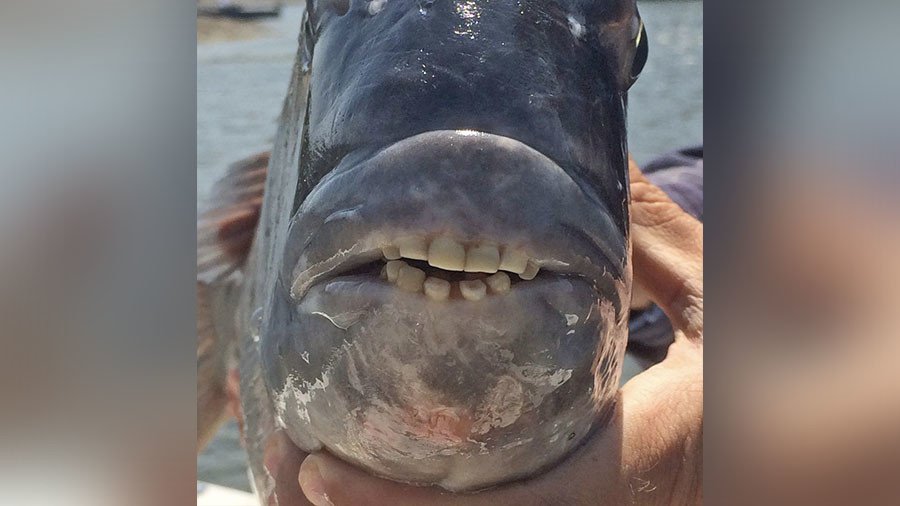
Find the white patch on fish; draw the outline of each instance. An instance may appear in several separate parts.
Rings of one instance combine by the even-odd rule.
[[[502,446],[499,449],[502,451],[508,450],[529,443],[533,441],[533,437],[521,440],[517,440]]]
[[[330,321],[334,326],[342,330],[346,330],[355,323],[358,322],[361,317],[365,315],[365,311],[356,311],[337,314],[333,317],[323,312],[316,311],[311,313],[311,314],[323,317]]]
[[[509,376],[503,376],[486,396],[479,411],[478,419],[473,425],[472,434],[484,434],[493,429],[506,427],[516,422],[522,414],[525,403],[523,387],[520,382]]]
[[[570,369],[564,369],[554,370],[551,368],[533,364],[511,368],[512,372],[522,381],[540,387],[549,387],[552,389],[556,389],[570,379],[573,371]]]
[[[580,22],[572,15],[568,15],[567,19],[570,31],[572,35],[578,39],[582,39],[585,34],[586,30],[585,26]]]
[[[369,2],[367,10],[370,15],[375,15],[382,11],[384,7],[388,0],[373,0]]]
[[[297,407],[297,413],[300,418],[310,424],[310,419],[307,405],[310,403],[317,391],[324,391],[328,386],[330,382],[330,375],[326,374],[321,378],[317,378],[314,383],[304,381],[300,387],[295,386],[296,378],[293,374],[287,376],[283,390],[276,395],[273,403],[275,407],[278,418],[284,419],[287,409],[288,401],[292,401]]]

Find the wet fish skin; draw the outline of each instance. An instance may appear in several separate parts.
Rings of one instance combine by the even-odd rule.
[[[421,483],[435,483],[454,490],[470,490],[529,475],[555,463],[602,423],[618,381],[630,287],[624,94],[637,72],[632,66],[640,55],[642,28],[633,1],[469,1],[423,2],[391,0],[384,2],[350,1],[344,11],[337,2],[311,1],[270,170],[260,224],[246,272],[246,290],[240,318],[242,403],[256,489],[269,501],[275,487],[261,463],[266,441],[282,425],[299,447],[311,452],[324,447],[382,476]],[[411,333],[421,352],[407,350],[388,358],[420,361],[413,377],[432,388],[418,397],[402,391],[358,398],[360,368],[350,365],[352,356],[376,355],[380,347],[410,327],[368,332],[379,322],[373,318],[350,330],[353,336],[345,347],[333,324],[308,317],[319,309],[364,307],[374,315],[393,294],[368,291],[360,300],[341,292],[327,301],[291,297],[290,288],[298,261],[324,244],[349,244],[359,237],[350,225],[326,242],[315,233],[327,220],[314,204],[325,200],[334,204],[342,193],[327,183],[349,173],[344,191],[384,165],[377,154],[422,133],[447,131],[433,146],[465,145],[502,161],[499,147],[514,139],[513,156],[533,148],[559,169],[602,214],[607,227],[599,230],[583,223],[568,223],[571,232],[594,248],[581,267],[601,265],[608,275],[590,273],[590,284],[576,284],[571,296],[560,296],[558,286],[522,300],[516,313],[533,320],[550,335],[560,335],[560,315],[520,309],[553,303],[609,313],[583,318],[575,331],[584,346],[558,345],[548,357],[538,360],[542,346],[524,329],[501,357],[462,341],[456,349],[438,350],[433,335]],[[545,402],[544,411],[519,409],[521,417],[508,426],[500,409],[496,428],[507,430],[462,449],[460,419],[482,407],[524,398],[525,388]],[[360,409],[378,407],[373,400],[390,404],[371,413],[388,426],[409,413],[416,422],[403,426],[426,429],[412,438],[423,445],[355,433],[357,447],[337,448],[352,433],[324,431],[323,427],[358,424]],[[411,322],[439,328],[460,313],[431,311],[424,320],[415,302],[399,302],[392,307]],[[451,225],[471,232],[473,208],[449,205],[431,224],[451,219]],[[388,368],[363,370],[367,388],[384,388],[399,382]],[[284,398],[285,385],[291,383],[307,396],[318,380],[317,397],[304,405]],[[546,423],[553,414],[569,410],[579,412],[567,419],[577,430],[563,433]],[[523,426],[536,431],[531,436],[559,441],[553,452],[513,434]],[[473,170],[482,170],[481,187],[491,180],[492,166],[483,163],[466,173],[461,183],[475,189]],[[443,351],[475,362],[462,369],[437,362]],[[497,323],[503,304],[483,310],[478,320]],[[551,391],[521,380],[539,369]],[[442,390],[436,378],[450,378],[455,371],[462,379],[458,386]],[[474,464],[463,474],[454,471],[453,453]],[[561,228],[525,207],[535,223],[549,230]],[[411,226],[412,222],[379,221],[375,216],[369,226]],[[477,141],[459,140],[458,131],[485,132]],[[396,161],[407,163],[416,150],[399,150]],[[356,194],[378,195],[372,184],[357,187]],[[292,420],[302,407],[315,422]],[[496,446],[500,439],[509,447],[526,446],[514,454]],[[453,335],[481,334],[473,329],[456,328]],[[419,172],[439,177],[432,167],[422,165]],[[562,383],[556,373],[568,370],[573,374]],[[376,459],[364,458],[374,443]],[[411,471],[417,467],[428,470],[420,476]],[[465,395],[475,400],[469,405],[460,400]],[[414,450],[390,457],[396,449]],[[538,369],[520,369],[537,361]],[[443,170],[452,185],[452,172]]]
[[[314,43],[309,111],[297,202],[345,157],[367,148],[378,149],[416,134],[433,130],[468,129],[514,138],[552,158],[568,170],[579,171],[604,202],[622,202],[626,157],[624,146],[625,116],[622,91],[633,81],[632,65],[642,28],[633,0],[535,0],[501,1],[460,0],[433,2],[426,9],[416,0],[388,0],[374,16],[369,7],[379,2],[354,1],[342,16],[326,2],[309,2]],[[610,210],[620,224],[626,222],[622,205]],[[573,22],[582,27],[583,33],[573,29]]]

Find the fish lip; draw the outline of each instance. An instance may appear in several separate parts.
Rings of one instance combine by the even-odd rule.
[[[353,268],[382,258],[382,249],[398,236],[417,235],[432,239],[440,235],[449,235],[464,243],[491,242],[500,245],[517,245],[548,275],[573,275],[587,278],[596,283],[603,281],[618,281],[627,275],[627,234],[615,234],[616,227],[605,205],[589,187],[549,158],[517,140],[493,134],[468,130],[426,132],[404,139],[347,164],[339,164],[312,190],[291,221],[290,237],[294,238],[294,255],[286,255],[282,276],[293,300],[299,301],[313,286],[339,277]],[[373,210],[365,208],[372,203],[363,198],[351,198],[346,191],[334,191],[336,187],[365,178],[366,172],[376,170],[379,158],[402,159],[406,151],[416,151],[416,144],[428,146],[433,143],[450,144],[498,145],[503,149],[512,150],[553,171],[556,185],[567,187],[562,193],[591,206],[602,226],[586,226],[576,220],[560,220],[540,237],[529,237],[528,233],[511,235],[507,241],[484,230],[503,228],[501,223],[491,222],[498,216],[480,216],[485,225],[483,231],[437,220],[424,227],[421,222],[412,226],[401,219],[375,219],[376,226],[357,226],[361,222],[372,223]],[[349,231],[340,234],[340,240],[320,241],[322,236],[333,236],[340,227]],[[322,206],[334,192],[340,205]],[[471,212],[456,210],[458,216]],[[288,246],[289,251],[293,242],[289,239]]]
[[[332,258],[310,266],[299,264],[295,266],[285,286],[289,287],[289,296],[296,301],[300,301],[313,287],[339,279],[358,267],[384,259],[382,249],[388,245],[383,238],[393,235],[410,235],[410,231],[406,230],[399,234],[388,234],[382,231],[372,231],[349,248],[337,252]],[[541,267],[537,278],[575,276],[585,278],[596,284],[604,279],[611,281],[621,281],[622,271],[612,271],[605,268],[599,269],[584,256],[580,256],[576,253],[569,256],[561,257],[541,256],[540,247],[536,245],[525,250],[533,253],[528,256]],[[428,237],[434,235],[426,231],[420,231],[421,235]],[[573,245],[572,251],[583,249]],[[510,289],[515,290],[519,286],[514,284]]]
[[[310,268],[296,275],[290,289],[290,294],[293,299],[299,301],[315,286],[337,280],[344,277],[356,268],[370,263],[377,262],[381,259],[387,262],[382,255],[382,248],[363,250],[363,252],[344,257],[340,262],[313,275],[309,274]],[[562,277],[566,275],[571,275],[591,277],[586,273],[571,269],[571,264],[563,260],[555,259],[544,259],[532,258],[541,266],[541,270],[535,279],[551,277]],[[378,276],[374,275],[357,274],[356,276],[368,277],[374,280],[379,280]],[[511,276],[515,273],[499,270],[495,272],[505,272]],[[515,291],[519,285],[515,284],[510,289]],[[367,244],[367,241],[361,241],[359,245]],[[494,273],[481,273],[487,276]],[[462,271],[449,271],[460,273]]]

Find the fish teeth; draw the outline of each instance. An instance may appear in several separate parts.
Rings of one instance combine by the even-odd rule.
[[[400,266],[399,273],[396,282],[397,286],[402,290],[412,293],[422,292],[426,275],[423,270],[405,264]]]
[[[511,285],[511,279],[505,272],[499,272],[489,277],[484,281],[493,293],[498,294],[503,294],[509,292]]]
[[[504,249],[500,259],[499,269],[504,271],[511,272],[518,274],[522,274],[526,271],[529,258],[523,251],[508,247]]]
[[[395,245],[398,249],[400,254],[403,258],[418,260],[428,260],[428,246],[425,239],[423,237],[413,236],[405,236],[395,240]]]
[[[462,243],[446,236],[438,237],[429,242],[424,236],[407,235],[396,238],[393,243],[382,247],[382,252],[387,264],[381,275],[393,283],[398,282],[401,266],[411,267],[403,260],[416,260],[425,261],[431,266],[441,270],[472,273],[503,274],[482,279],[482,283],[488,283],[492,293],[505,293],[509,291],[511,282],[508,273],[515,273],[523,280],[533,280],[540,271],[540,264],[531,258],[522,250],[509,246],[501,248],[493,244],[485,243],[467,247]],[[433,281],[432,291],[441,301],[444,288],[442,283],[438,292],[438,281]],[[414,288],[410,282],[409,289]],[[476,290],[469,293],[476,294]],[[468,288],[475,289],[474,285]]]
[[[391,245],[393,246],[387,246],[382,249],[383,256],[387,260],[400,260],[402,257],[399,247]]]
[[[427,256],[427,260],[430,265],[437,268],[452,271],[462,271],[466,263],[466,254],[465,247],[452,239],[445,237],[439,237],[433,241],[428,249]]]
[[[408,265],[404,262],[399,260],[387,262],[385,269],[388,281],[392,283],[396,282],[399,275],[400,269],[404,266]]]
[[[444,301],[448,299],[450,294],[451,286],[450,282],[436,277],[428,277],[424,283],[424,293],[429,299],[437,301]]]
[[[471,301],[479,301],[485,298],[487,288],[484,282],[477,280],[467,280],[459,282],[460,291],[464,299]]]
[[[467,272],[475,272],[494,273],[498,271],[500,264],[500,254],[498,248],[492,245],[480,245],[482,246],[473,247],[468,250],[466,257],[464,271]]]
[[[519,275],[521,279],[526,280],[532,280],[536,277],[539,272],[540,268],[535,262],[529,260],[527,263],[526,269],[521,273]]]

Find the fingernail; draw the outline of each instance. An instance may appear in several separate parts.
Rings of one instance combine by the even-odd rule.
[[[316,506],[335,506],[329,498],[325,490],[325,484],[314,457],[308,457],[301,466],[299,474],[299,483],[301,488],[307,499]]]

